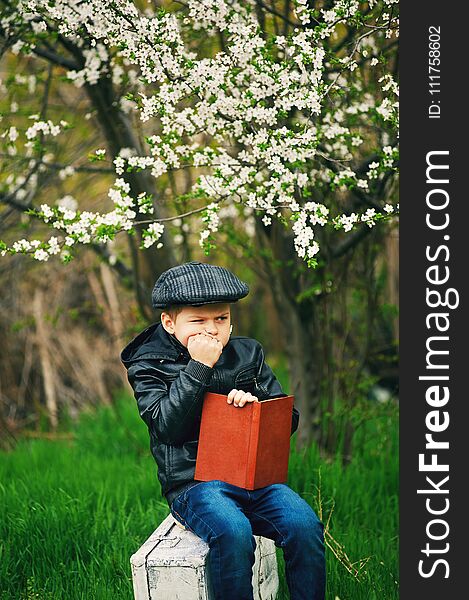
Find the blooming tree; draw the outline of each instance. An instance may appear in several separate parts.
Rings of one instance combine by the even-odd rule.
[[[47,119],[45,109],[26,118],[14,97],[3,117],[2,149],[3,173],[0,177],[0,200],[18,208],[51,227],[51,237],[0,241],[1,256],[23,253],[43,262],[56,255],[67,263],[81,244],[104,249],[112,263],[112,242],[121,231],[138,237],[140,248],[157,253],[162,269],[174,263],[172,251],[176,237],[167,236],[168,225],[183,232],[189,220],[207,254],[222,236],[243,228],[240,235],[258,241],[282,238],[282,249],[276,256],[309,267],[322,267],[330,257],[341,256],[363,239],[379,222],[395,219],[399,209],[391,190],[397,167],[398,91],[392,54],[398,32],[397,0],[335,0],[330,2],[241,0],[186,0],[179,2],[141,2],[126,0],[22,0],[4,3],[0,26],[5,54],[47,60],[74,86],[85,89],[95,105],[101,127],[107,128],[106,147],[90,147],[88,170],[102,166],[108,179],[108,210],[85,210],[69,195],[34,202],[40,182],[53,170],[64,180],[87,167],[63,163],[55,153],[75,125],[65,118]],[[39,79],[47,91],[52,79],[52,66],[48,76],[17,76],[3,84],[5,91],[21,84],[34,94]],[[170,210],[158,185],[179,173],[191,173],[190,182],[182,192],[174,185]],[[311,294],[296,285],[295,303],[311,302]],[[127,126],[131,119],[137,120],[141,139]],[[279,285],[292,287],[283,273]],[[292,308],[292,302],[280,304],[278,309]]]
[[[154,130],[143,149],[122,148],[111,158],[116,178],[108,193],[114,207],[107,212],[82,211],[63,204],[42,204],[31,212],[56,230],[48,240],[19,240],[10,245],[2,244],[2,254],[24,252],[41,261],[59,253],[63,260],[70,260],[76,244],[107,243],[118,233],[146,225],[142,233],[142,247],[163,245],[164,220],[154,216],[156,199],[143,192],[134,196],[124,173],[145,170],[156,180],[172,170],[195,168],[199,173],[188,194],[200,215],[200,244],[209,251],[224,219],[238,213],[262,215],[262,223],[268,227],[274,218],[289,222],[297,255],[315,267],[320,246],[314,229],[328,225],[349,232],[363,223],[370,227],[394,214],[398,207],[386,202],[359,212],[334,214],[320,199],[324,188],[358,189],[366,195],[377,179],[396,167],[397,152],[392,132],[397,126],[397,86],[392,75],[381,66],[376,38],[396,35],[395,1],[369,2],[364,11],[358,1],[340,0],[327,8],[313,9],[303,0],[295,2],[291,17],[298,21],[287,36],[261,28],[255,1],[188,0],[180,10],[138,8],[137,3],[124,0],[113,2],[45,1],[25,0],[1,23],[7,37],[13,38],[19,29],[25,32],[11,47],[12,52],[33,53],[37,43],[54,30],[83,49],[84,62],[79,70],[70,70],[66,76],[78,86],[95,84],[110,72],[117,81],[127,67],[131,84],[121,103],[128,110],[137,111],[141,120]],[[54,123],[33,114],[30,125],[20,132],[14,124],[5,129],[4,137],[10,156],[22,150],[34,166],[35,156],[52,139],[62,134],[67,122]],[[344,88],[354,82],[351,76],[363,59],[380,72],[381,93],[372,98],[355,85],[355,93],[342,102]],[[365,166],[354,159],[368,143],[364,129],[370,120],[384,123],[382,139],[373,139],[373,158]],[[352,46],[332,51],[330,42],[345,26],[363,30]],[[205,36],[225,35],[225,47],[208,55],[193,42],[201,31]],[[16,194],[25,195],[36,184],[33,176],[26,181],[24,174],[3,182],[6,195],[19,186]],[[106,150],[96,148],[95,160],[105,160]]]

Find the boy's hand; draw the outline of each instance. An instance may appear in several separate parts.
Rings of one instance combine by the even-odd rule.
[[[223,344],[217,339],[209,335],[203,334],[197,334],[189,338],[187,347],[191,358],[206,365],[206,366],[213,367],[218,360],[223,350]]]
[[[229,404],[233,403],[234,406],[238,406],[240,407],[244,406],[248,402],[257,402],[259,401],[257,397],[253,395],[249,392],[245,392],[241,390],[232,389],[228,394],[227,403]]]

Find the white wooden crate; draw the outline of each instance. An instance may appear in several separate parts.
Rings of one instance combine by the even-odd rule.
[[[135,600],[213,600],[208,564],[209,548],[207,544],[191,532],[183,528],[170,514],[131,558],[132,577]],[[256,536],[256,549],[252,580],[255,600],[275,600],[278,588],[278,577],[275,547],[273,540]]]

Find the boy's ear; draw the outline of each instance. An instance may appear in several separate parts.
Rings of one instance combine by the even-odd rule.
[[[168,313],[163,312],[161,315],[161,321],[162,325],[166,332],[170,334],[174,334],[175,330],[173,321]]]

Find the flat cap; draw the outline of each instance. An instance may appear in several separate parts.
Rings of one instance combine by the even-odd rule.
[[[249,286],[226,268],[196,261],[192,261],[172,268],[161,274],[154,286],[152,293],[152,303],[154,308],[164,308],[174,305],[198,306],[206,304],[235,302],[249,294]]]

